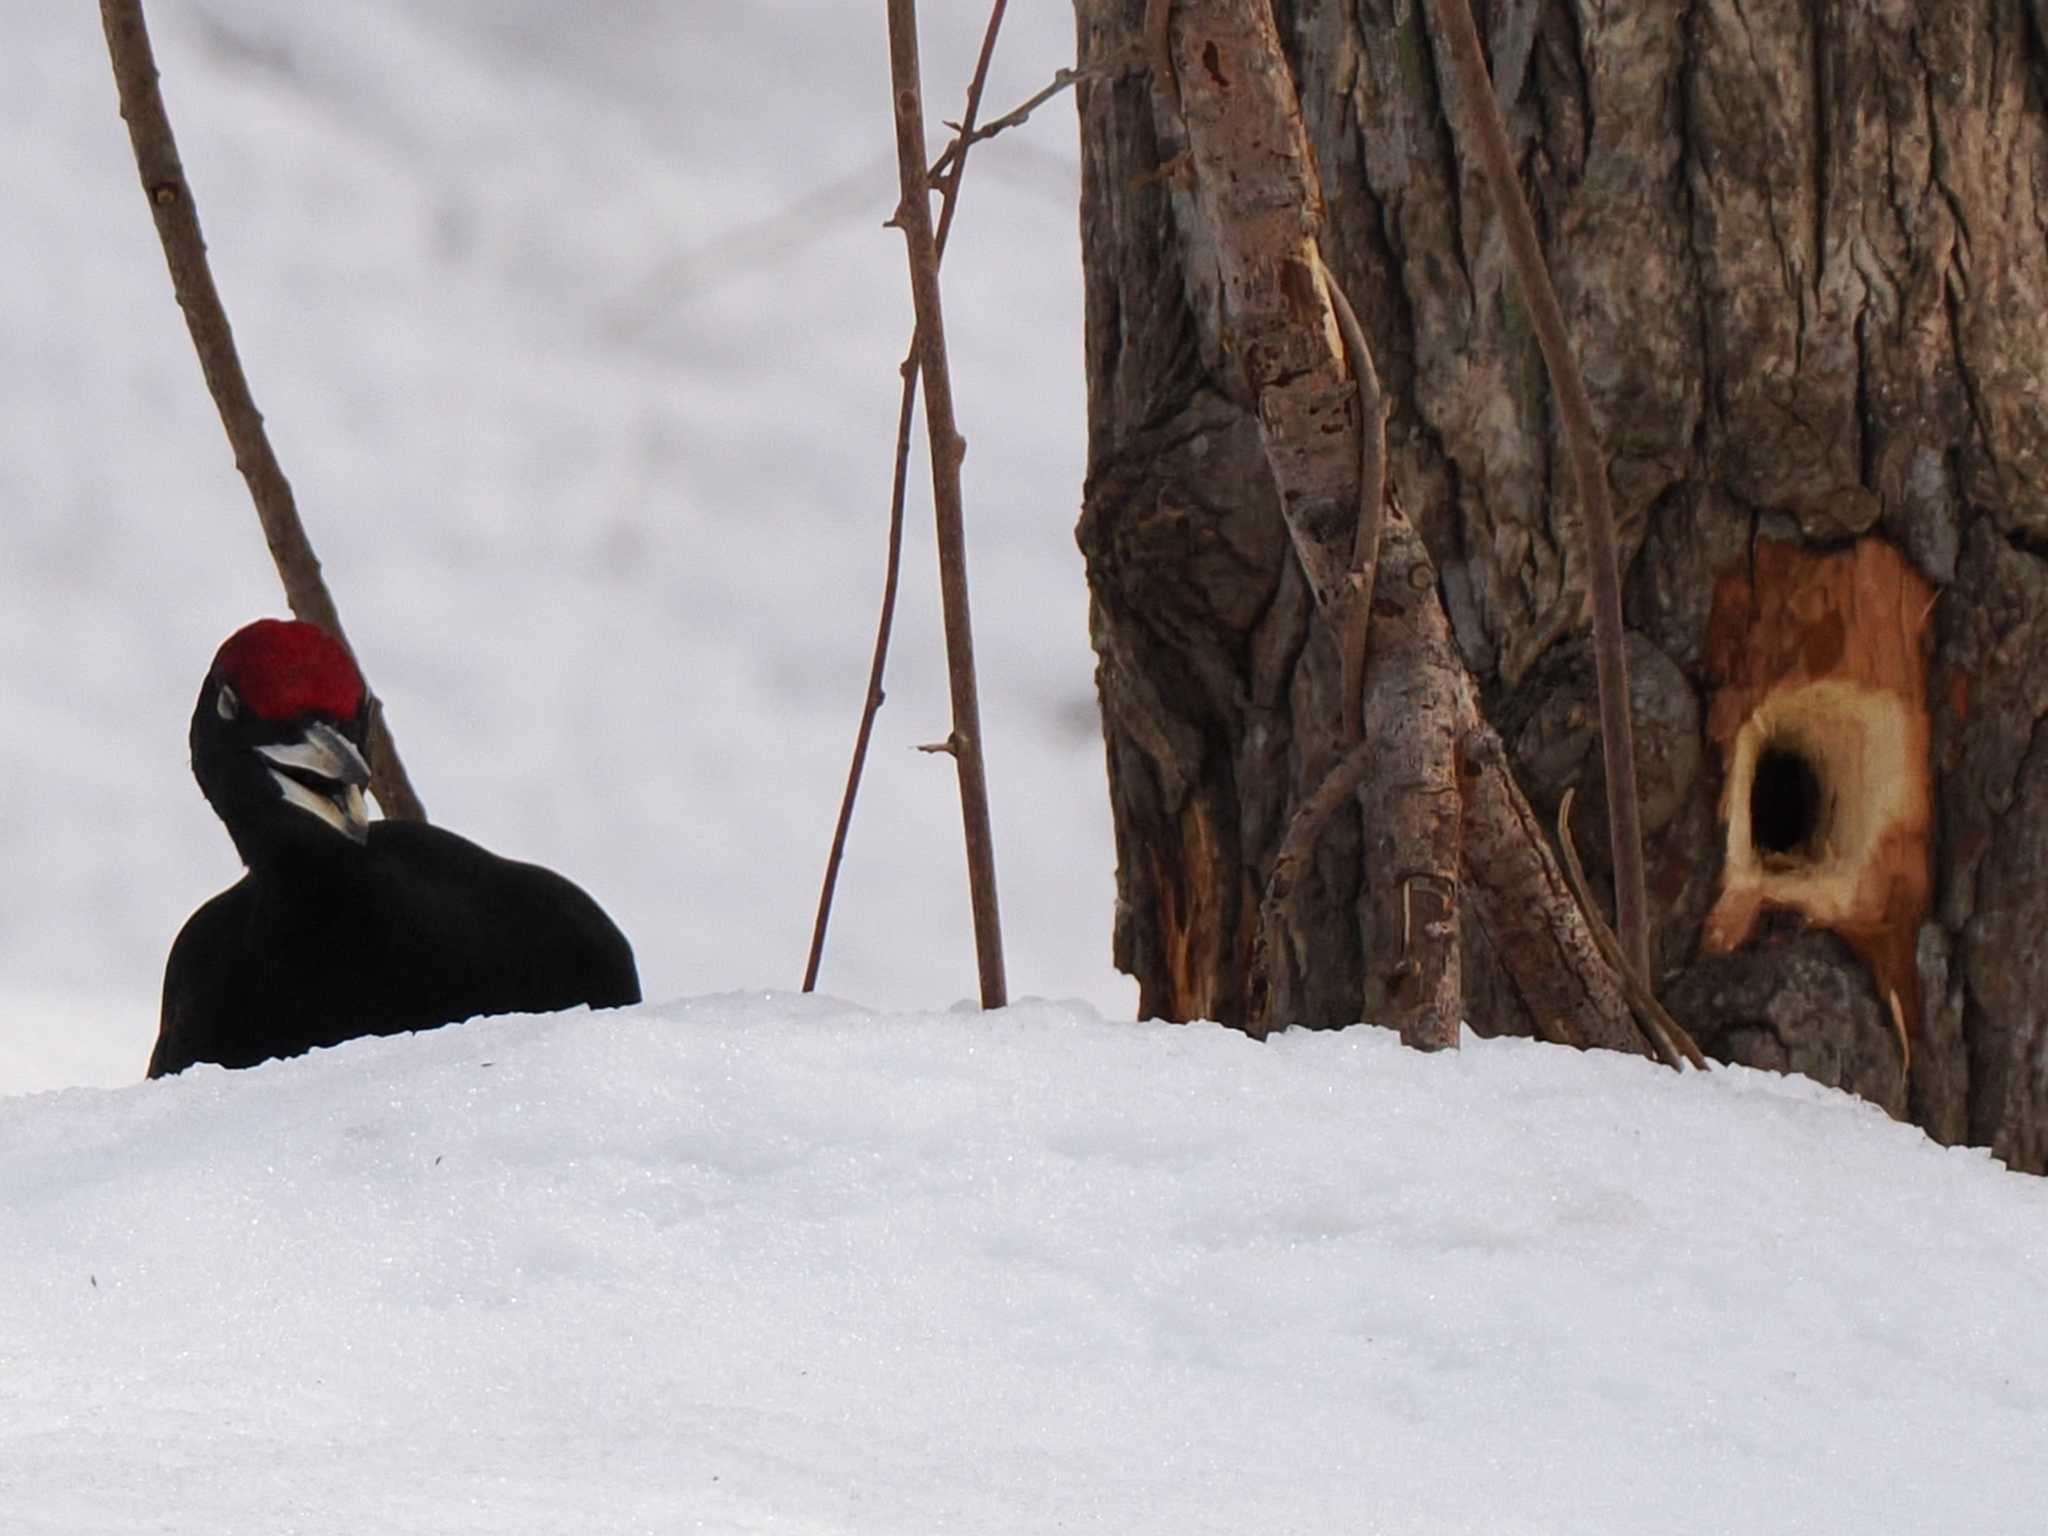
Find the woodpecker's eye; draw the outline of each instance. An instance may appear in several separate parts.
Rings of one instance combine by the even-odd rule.
[[[231,721],[238,717],[240,707],[239,700],[231,687],[223,684],[219,690],[216,701],[216,710],[221,719]]]

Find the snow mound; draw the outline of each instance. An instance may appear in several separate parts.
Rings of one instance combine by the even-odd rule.
[[[547,1533],[577,1531],[1637,1532],[2031,1531],[2048,1494],[2048,1338],[2037,1323],[2048,1250],[2048,1189],[1808,1084],[1737,1071],[1682,1078],[1636,1061],[1499,1040],[1425,1058],[1368,1029],[1253,1042],[1218,1028],[1105,1022],[1080,1005],[1027,1003],[996,1014],[882,1015],[823,1000],[748,994],[615,1013],[484,1022],[232,1074],[203,1068],[171,1082],[0,1100],[0,1527],[9,1532]]]

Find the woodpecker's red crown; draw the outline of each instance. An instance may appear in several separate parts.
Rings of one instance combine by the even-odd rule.
[[[218,675],[232,687],[243,706],[265,721],[287,721],[309,714],[322,714],[338,720],[353,720],[363,704],[364,682],[347,652],[332,636],[310,623],[265,618],[246,625],[222,644],[213,664]]]

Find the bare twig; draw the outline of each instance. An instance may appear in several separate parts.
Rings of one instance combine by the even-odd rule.
[[[969,83],[962,120],[955,126],[956,138],[942,159],[951,159],[949,171],[935,167],[928,175],[932,185],[941,189],[941,209],[935,239],[935,262],[942,262],[957,206],[957,197],[968,153],[974,143],[1000,129],[979,132],[976,124],[992,58],[1007,10],[1007,0],[993,0],[980,49]]]
[[[158,83],[158,74],[140,0],[101,0],[100,11],[124,119],[181,310],[236,460],[246,481],[293,615],[328,631],[347,648],[349,644],[284,474],[270,444],[237,353],[229,322],[210,271],[192,193],[184,174]],[[369,737],[373,792],[387,817],[425,821],[425,812],[408,779],[382,715],[382,704],[372,693]]]
[[[1057,71],[1052,81],[1017,107],[979,127],[972,126],[971,117],[958,124],[947,124],[956,129],[956,137],[933,164],[929,173],[934,182],[944,179],[965,156],[968,148],[1028,122],[1034,112],[1063,91],[1087,79],[1101,78],[1112,72],[1112,66],[1099,68],[1063,68]]]
[[[866,695],[824,874],[802,985],[804,993],[816,989],[834,897],[876,719],[885,697],[883,683],[899,587],[910,442],[916,394],[915,341],[910,356],[905,358],[896,442],[883,591]]]
[[[915,330],[900,368],[902,383],[895,445],[884,585],[868,683],[854,749],[824,873],[802,988],[806,992],[815,991],[839,873],[876,720],[885,697],[883,686],[899,587],[911,434],[918,383],[919,339]],[[1008,0],[994,0],[968,91],[952,173],[941,186],[941,214],[934,240],[936,262],[942,262],[955,211],[968,146],[964,137],[973,130]]]
[[[1591,895],[1570,829],[1569,818],[1577,789],[1567,788],[1559,806],[1557,834],[1567,873],[1591,934],[1606,963],[1614,970],[1632,1010],[1666,1064],[1677,1070],[1684,1061],[1700,1071],[1708,1070],[1708,1063],[1687,1030],[1660,1004],[1624,957],[1620,942]]]
[[[1004,1005],[1007,994],[971,627],[960,469],[965,449],[954,414],[938,277],[938,253],[931,219],[915,0],[888,0],[887,10],[901,199],[896,220],[905,236],[925,402],[940,561],[941,592],[958,773],[982,1004],[990,1009]]]
[[[1618,556],[1605,467],[1586,387],[1575,361],[1560,304],[1543,257],[1534,222],[1513,163],[1513,156],[1467,0],[1431,0],[1438,35],[1455,64],[1465,146],[1476,154],[1502,219],[1510,252],[1550,378],[1583,509],[1618,920],[1626,965],[1646,991],[1651,977],[1642,845],[1626,672]]]

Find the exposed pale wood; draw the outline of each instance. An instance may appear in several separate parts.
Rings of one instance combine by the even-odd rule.
[[[1707,716],[1707,734],[1721,755],[1724,785],[1719,811],[1725,838],[1720,894],[1701,931],[1703,952],[1722,955],[1746,943],[1766,910],[1788,911],[1840,935],[1871,969],[1880,998],[1903,1015],[1909,1040],[1922,1007],[1915,946],[1931,900],[1931,731],[1927,707],[1927,641],[1934,591],[1888,541],[1866,537],[1845,550],[1824,553],[1770,538],[1757,541],[1748,560],[1722,573],[1705,650],[1708,677],[1716,685]],[[1751,811],[1770,811],[1772,780],[1758,789],[1759,765],[1773,762],[1809,766],[1815,775],[1811,834],[1794,848],[1775,848]]]

